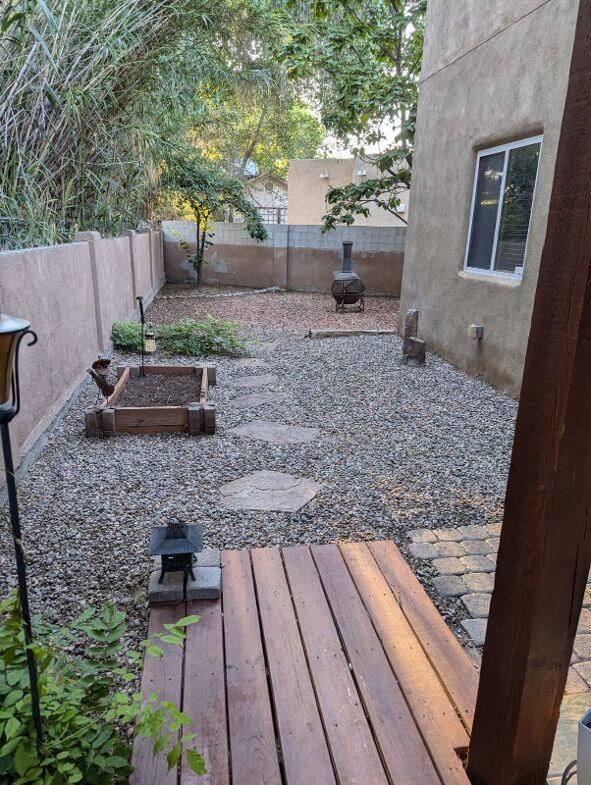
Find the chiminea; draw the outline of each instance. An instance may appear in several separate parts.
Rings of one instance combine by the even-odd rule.
[[[353,265],[351,253],[353,244],[351,241],[343,241],[343,258],[341,271],[334,273],[334,280],[331,287],[331,292],[336,302],[336,310],[345,312],[345,306],[350,305],[358,304],[357,310],[364,311],[364,298],[365,286],[360,278],[353,270]]]
[[[161,556],[161,571],[159,583],[163,582],[165,573],[181,571],[195,580],[192,566],[194,554],[202,550],[202,527],[198,524],[181,524],[177,520],[165,526],[157,526],[152,533],[149,548],[150,556]]]

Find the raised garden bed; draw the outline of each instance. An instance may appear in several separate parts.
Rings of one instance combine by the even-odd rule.
[[[207,401],[209,386],[216,384],[216,369],[212,366],[145,366],[143,376],[139,366],[118,367],[118,380],[113,393],[99,408],[86,414],[86,436],[111,436],[117,433],[161,433],[184,432],[190,435],[215,434],[215,407]]]

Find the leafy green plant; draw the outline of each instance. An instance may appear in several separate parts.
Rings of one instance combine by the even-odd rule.
[[[158,348],[167,353],[194,356],[221,355],[225,354],[234,355],[239,353],[246,347],[246,340],[238,334],[239,324],[220,320],[209,316],[203,321],[198,321],[191,318],[187,318],[175,324],[167,324],[157,325],[154,330]],[[138,322],[124,321],[115,321],[112,328],[112,339],[116,348],[137,352],[141,352],[141,326]]]
[[[140,652],[123,651],[122,638],[126,630],[125,615],[109,603],[100,610],[88,609],[66,628],[36,621],[33,648],[37,664],[44,738],[41,747],[37,747],[32,715],[21,614],[16,592],[0,602],[0,781],[5,785],[76,785],[125,785],[132,771],[130,738],[134,734],[153,740],[153,754],[166,754],[169,770],[175,767],[183,754],[189,767],[198,774],[206,773],[203,759],[194,748],[187,746],[197,735],[183,730],[192,720],[169,701],[161,701],[155,693],[144,699],[132,686],[137,676],[121,664],[124,660],[141,662]],[[198,620],[198,616],[189,616],[166,626],[165,632],[155,636],[166,644],[182,645],[186,627]],[[163,651],[154,640],[144,642],[148,656],[162,657]]]
[[[117,234],[123,229],[137,227],[139,218],[150,220],[165,157],[179,144],[186,144],[186,133],[206,123],[206,101],[243,82],[250,84],[266,81],[266,74],[258,68],[260,35],[271,37],[278,22],[270,0],[157,0],[0,0],[0,213],[11,247],[69,241],[77,230],[96,229],[105,234]]]
[[[278,39],[278,58],[293,79],[309,81],[324,124],[343,145],[353,149],[360,159],[378,169],[378,175],[363,182],[329,189],[327,195],[327,213],[323,218],[323,232],[332,229],[339,224],[351,225],[357,216],[367,216],[371,207],[382,209],[404,219],[397,211],[399,204],[398,196],[409,184],[412,170],[419,74],[421,63],[427,1],[421,0],[315,0],[311,3],[300,0],[288,0],[288,7],[292,8],[291,34]],[[379,156],[365,153],[366,146],[381,149]]]

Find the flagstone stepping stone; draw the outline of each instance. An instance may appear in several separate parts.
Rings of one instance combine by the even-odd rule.
[[[285,401],[289,399],[289,397],[286,393],[276,392],[265,392],[261,393],[252,393],[239,396],[231,399],[231,404],[237,408],[254,408],[262,405]]]
[[[263,360],[259,358],[243,358],[235,361],[235,365],[246,368],[269,368],[268,363]]]
[[[246,347],[246,350],[249,352],[264,351],[273,352],[276,350],[278,343],[276,342],[267,342],[259,343],[249,342]]]
[[[319,428],[313,428],[287,425],[263,420],[255,420],[233,428],[229,432],[238,435],[257,439],[271,443],[281,445],[297,444],[311,442],[319,436],[320,432]]]
[[[221,501],[224,506],[234,509],[276,511],[296,512],[315,497],[321,485],[311,480],[273,471],[262,470],[254,472],[243,477],[223,485],[220,489]]]
[[[267,387],[275,385],[278,381],[278,376],[271,374],[263,374],[265,375],[239,377],[234,380],[234,384],[238,387],[245,389],[255,389],[263,387]]]

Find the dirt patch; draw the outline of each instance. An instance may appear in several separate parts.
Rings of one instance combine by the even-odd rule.
[[[200,391],[196,375],[150,374],[144,377],[132,377],[129,381],[117,402],[117,407],[175,406],[179,406],[198,401]]]
[[[311,329],[396,329],[398,320],[399,300],[394,298],[378,297],[366,297],[364,312],[335,313],[335,301],[330,294],[283,292],[234,297],[207,296],[203,297],[175,297],[171,299],[158,296],[149,309],[149,319],[156,324],[177,322],[189,316],[200,321],[210,315],[221,319],[238,322],[247,326],[257,328],[273,327],[302,335]],[[209,290],[204,287],[200,290],[176,288],[176,293],[200,291],[207,294]],[[167,293],[172,293],[169,286]]]

